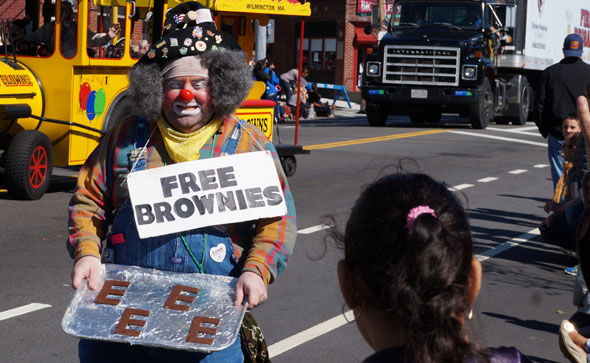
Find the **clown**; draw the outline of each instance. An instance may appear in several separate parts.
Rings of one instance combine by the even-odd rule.
[[[241,304],[246,298],[250,309],[262,304],[267,298],[267,287],[286,266],[295,242],[296,230],[294,205],[287,181],[272,143],[255,127],[237,119],[233,112],[247,95],[251,85],[250,71],[239,45],[227,34],[216,30],[209,11],[197,2],[186,2],[167,12],[162,40],[157,41],[129,73],[129,97],[137,113],[118,122],[90,156],[80,172],[76,190],[70,202],[68,248],[75,262],[72,274],[72,285],[75,289],[86,277],[90,289],[97,289],[101,260],[108,250],[114,263],[181,272],[223,275],[237,277],[235,305]],[[140,240],[135,226],[126,181],[127,173],[188,161],[261,150],[271,151],[282,186],[288,212],[285,216],[237,224],[209,227]],[[235,343],[224,350],[207,354],[128,345],[121,343],[80,340],[79,355],[82,362],[115,361],[143,361],[240,362],[245,359],[238,338]],[[223,244],[227,252],[221,259],[209,252]]]

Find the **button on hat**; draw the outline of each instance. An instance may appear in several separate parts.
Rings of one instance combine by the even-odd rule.
[[[211,17],[210,10],[201,4],[195,1],[189,1],[178,5],[167,12],[164,27],[163,38],[151,45],[149,50],[137,63],[157,63],[161,70],[168,63],[178,58],[193,55],[198,55],[210,51],[214,51],[219,48],[223,48],[235,50],[241,50],[239,45],[235,39],[230,35],[216,29]]]
[[[583,38],[579,34],[570,34],[565,38],[563,48],[563,52],[565,57],[581,57],[583,53],[583,46],[584,48]]]

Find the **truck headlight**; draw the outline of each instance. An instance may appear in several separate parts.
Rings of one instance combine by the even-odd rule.
[[[477,78],[477,66],[475,65],[463,65],[462,68],[462,79],[467,80],[476,80]]]
[[[367,62],[366,69],[367,67],[367,76],[375,77],[376,76],[380,76],[381,72],[381,64],[378,62]]]

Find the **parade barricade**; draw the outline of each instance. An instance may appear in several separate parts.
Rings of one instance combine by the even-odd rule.
[[[345,100],[350,108],[352,107],[350,100],[347,94],[345,86],[332,84],[312,82],[308,82],[305,89],[310,90],[313,83],[317,84],[317,87],[321,89],[328,89],[335,90],[335,95],[334,93],[333,99],[332,106],[335,104],[336,100]]]

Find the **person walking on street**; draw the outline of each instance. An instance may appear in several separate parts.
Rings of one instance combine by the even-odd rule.
[[[286,267],[295,243],[296,233],[295,207],[288,183],[274,146],[258,128],[237,118],[234,112],[247,95],[252,83],[250,69],[238,44],[230,35],[216,29],[208,9],[199,3],[192,1],[180,4],[167,13],[164,36],[150,48],[129,73],[129,96],[137,113],[121,120],[108,132],[80,170],[77,186],[70,202],[68,251],[75,260],[71,276],[73,288],[86,282],[90,289],[97,289],[104,249],[109,248],[114,263],[171,271],[232,276],[237,278],[234,306],[246,300],[250,310],[267,300],[267,287]],[[224,156],[265,150],[272,156],[287,207],[287,214],[279,217],[201,228],[144,239],[140,239],[134,220],[126,180],[129,173],[193,160],[214,159]],[[245,353],[249,358],[260,355],[265,344],[259,330],[255,336],[251,333],[256,324],[247,316],[249,324],[234,343],[222,350],[208,353],[177,350],[82,339],[79,344],[80,362],[146,361],[197,362],[243,362]],[[214,255],[212,249],[219,247],[226,253]]]
[[[570,34],[565,38],[563,48],[564,58],[557,64],[551,66],[544,70],[538,94],[537,104],[539,112],[539,118],[535,121],[541,135],[547,139],[548,145],[548,157],[551,169],[551,174],[554,190],[563,171],[563,158],[561,154],[564,138],[561,128],[562,121],[568,114],[576,112],[576,98],[584,93],[586,84],[590,83],[590,66],[581,59],[583,52],[583,38],[577,34]]]

